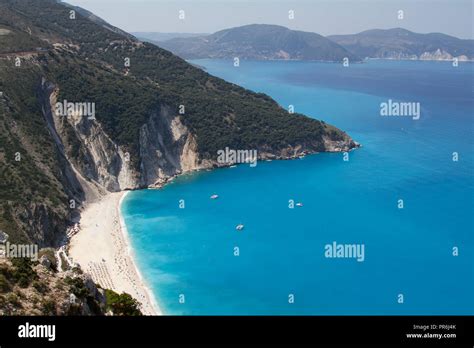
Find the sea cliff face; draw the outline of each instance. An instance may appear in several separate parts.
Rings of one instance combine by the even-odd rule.
[[[45,117],[52,120],[51,127],[59,148],[64,149],[64,153],[74,170],[82,179],[81,187],[86,185],[101,188],[109,192],[138,189],[155,185],[165,182],[169,178],[186,171],[200,169],[195,143],[188,129],[181,122],[178,116],[173,116],[169,108],[163,107],[153,111],[149,116],[148,121],[140,129],[139,149],[140,159],[140,170],[136,170],[131,164],[132,159],[127,151],[113,141],[104,131],[99,121],[80,116],[76,117],[58,115],[55,111],[55,106],[58,101],[57,97],[59,90],[50,83],[46,83],[49,95],[49,105],[46,112]]]
[[[80,200],[84,202],[96,198],[98,194],[145,188],[160,187],[178,175],[198,170],[229,166],[233,163],[221,163],[216,160],[202,158],[198,152],[196,137],[183,123],[180,115],[176,115],[169,107],[161,106],[150,114],[147,122],[140,128],[139,171],[131,165],[132,160],[129,153],[110,138],[104,131],[99,121],[80,116],[59,116],[55,111],[58,100],[59,88],[52,83],[44,80],[42,85],[47,105],[43,108],[45,117],[58,147],[68,161],[67,169],[70,174],[67,179],[76,191],[84,192]],[[360,146],[345,134],[336,140],[325,135],[323,144],[316,148],[303,145],[289,146],[276,152],[264,147],[257,150],[259,160],[274,159],[290,159],[317,152],[338,152],[349,151]]]
[[[62,149],[75,175],[79,176],[78,184],[85,192],[89,191],[108,192],[115,192],[160,186],[176,175],[196,170],[211,168],[214,164],[209,161],[200,161],[197,149],[197,144],[193,135],[182,122],[179,115],[173,115],[169,107],[161,107],[155,110],[149,115],[148,120],[140,129],[139,144],[139,171],[131,165],[132,159],[127,151],[112,140],[104,131],[99,121],[80,116],[76,117],[58,115],[55,111],[59,89],[51,83],[44,83],[46,93],[49,104],[45,111],[45,119],[51,120],[50,125],[59,149]]]

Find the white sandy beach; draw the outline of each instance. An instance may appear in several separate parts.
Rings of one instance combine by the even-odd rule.
[[[120,193],[110,193],[103,197],[97,202],[89,204],[81,215],[80,230],[71,240],[69,254],[73,261],[81,265],[83,271],[90,274],[95,282],[106,288],[111,289],[119,293],[125,292],[129,294],[140,302],[143,315],[158,315],[162,314],[152,294],[145,284],[134,262],[125,227],[120,215],[120,204],[126,193]]]

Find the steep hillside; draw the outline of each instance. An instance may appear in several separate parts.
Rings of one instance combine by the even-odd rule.
[[[0,51],[0,204],[0,228],[9,234],[12,240],[31,240],[43,246],[53,245],[64,237],[67,228],[77,217],[83,204],[102,192],[134,189],[162,184],[177,174],[193,170],[225,165],[217,162],[217,151],[226,147],[237,149],[258,149],[260,158],[289,158],[312,152],[350,150],[357,145],[343,132],[322,122],[297,114],[290,114],[268,96],[252,92],[209,75],[170,53],[149,43],[143,43],[84,10],[70,7],[52,0],[5,0],[0,3]],[[62,114],[56,106],[67,102],[84,104],[95,109],[94,115],[82,115],[78,111]]]
[[[220,31],[208,36],[185,38],[177,38],[158,43],[159,45],[186,59],[211,58],[232,58],[237,57],[241,59],[272,60],[280,59],[334,61],[341,61],[346,57],[353,61],[361,60],[340,46],[318,34],[292,30],[281,26],[273,25],[254,24]]]
[[[474,40],[464,40],[440,33],[420,34],[399,28],[386,30],[374,29],[351,35],[339,35],[329,36],[328,38],[344,47],[349,51],[361,57],[400,59],[413,59],[442,60],[451,59],[458,56],[460,60],[474,59]]]
[[[116,315],[141,315],[139,303],[126,294],[118,294],[110,290],[105,290],[97,287],[89,276],[85,274],[78,268],[64,272],[58,272],[53,249],[43,249],[40,253],[41,257],[40,262],[33,262],[28,259],[15,259],[9,260],[0,258],[0,316],[40,316],[103,315],[107,314]]]

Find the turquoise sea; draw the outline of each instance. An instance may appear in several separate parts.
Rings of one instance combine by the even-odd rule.
[[[474,314],[474,64],[465,63],[453,68],[450,62],[372,61],[347,67],[337,64],[310,62],[263,62],[241,61],[241,67],[235,68],[232,61],[199,60],[192,62],[206,68],[209,73],[252,90],[269,94],[283,106],[294,105],[296,111],[326,121],[346,131],[364,147],[350,154],[349,161],[345,162],[342,154],[316,154],[300,160],[261,162],[254,168],[247,165],[183,176],[161,190],[144,190],[130,193],[121,206],[138,265],[165,314],[210,315],[216,314],[231,315],[258,314],[277,315],[357,315]],[[389,101],[420,102],[421,119],[380,116],[380,103]],[[325,258],[325,245],[334,243],[364,245],[365,257],[363,263],[351,258]],[[287,203],[292,199],[305,205],[290,210]],[[238,224],[245,224],[244,231],[235,231]],[[458,152],[459,160],[453,162],[453,152]],[[234,247],[239,247],[240,255],[234,256]],[[209,199],[212,194],[219,194],[218,200]],[[403,199],[403,210],[398,207],[399,199]],[[294,295],[294,303],[289,303],[289,294]],[[180,200],[184,200],[185,208],[180,210]]]

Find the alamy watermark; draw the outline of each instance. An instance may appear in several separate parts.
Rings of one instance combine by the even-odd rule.
[[[15,244],[8,241],[9,235],[0,230],[0,258],[28,258],[34,261],[38,261],[38,245],[34,244]]]
[[[380,116],[396,116],[411,117],[415,120],[419,120],[421,115],[421,107],[419,102],[397,102],[390,99],[386,102],[382,102],[380,105]]]
[[[217,158],[218,163],[230,165],[239,164],[249,163],[251,167],[256,167],[258,159],[258,154],[257,150],[234,150],[227,147],[223,150],[218,150],[217,153],[218,157]]]
[[[69,102],[65,99],[63,102],[59,102],[55,104],[55,113],[60,116],[67,117],[86,117],[90,120],[95,120],[96,110],[95,103],[87,102]]]
[[[23,325],[19,325],[18,330],[18,338],[46,338],[49,342],[55,341],[56,333],[56,325],[43,325],[31,324],[27,322]]]
[[[353,258],[357,260],[357,262],[363,262],[365,259],[365,244],[339,244],[335,241],[330,244],[326,244],[324,248],[325,251],[324,254],[326,258]]]

